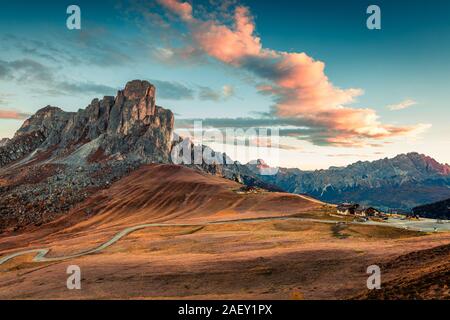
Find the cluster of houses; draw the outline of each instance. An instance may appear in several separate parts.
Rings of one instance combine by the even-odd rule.
[[[241,194],[254,194],[261,193],[262,191],[262,189],[255,187],[251,186],[247,186],[243,185],[239,190],[236,190],[236,193]]]
[[[346,215],[350,215],[362,217],[377,217],[384,218],[386,215],[382,212],[372,207],[363,207],[358,204],[356,204],[345,203],[337,206],[337,213],[339,214]]]

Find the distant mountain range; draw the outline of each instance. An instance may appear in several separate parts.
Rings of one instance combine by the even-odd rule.
[[[387,158],[371,162],[364,162],[360,161],[345,167],[332,167],[327,170],[305,171],[297,169],[289,169],[281,168],[276,175],[258,175],[259,178],[288,192],[302,194],[308,194],[324,201],[333,203],[350,202],[357,202],[364,205],[373,206],[383,209],[396,209],[409,210],[419,205],[439,201],[450,197],[450,166],[446,164],[441,164],[432,158],[418,153],[400,154],[392,159]],[[249,164],[248,167],[254,172],[258,173],[258,169],[262,164],[262,160],[255,164]]]

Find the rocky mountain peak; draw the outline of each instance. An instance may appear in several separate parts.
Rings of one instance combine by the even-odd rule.
[[[33,116],[26,120],[24,122],[20,129],[16,132],[15,137],[30,133],[31,132],[40,131],[45,132],[52,129],[55,124],[55,120],[59,120],[61,118],[65,116],[65,112],[59,108],[47,105],[47,106],[37,111]]]
[[[63,111],[63,110],[58,107],[47,105],[47,106],[42,108],[37,111],[33,117],[38,118],[50,117],[51,116],[57,113],[59,113]]]
[[[101,99],[94,99],[89,106],[76,112],[66,112],[57,107],[47,106],[39,110],[31,117],[25,121],[12,140],[5,143],[5,147],[14,148],[15,141],[21,143],[23,152],[19,154],[14,153],[14,157],[2,159],[0,164],[5,165],[22,157],[36,149],[45,150],[52,150],[50,158],[56,157],[60,161],[72,161],[74,157],[78,159],[77,162],[86,162],[90,153],[100,149],[105,153],[105,157],[120,155],[120,157],[138,159],[142,163],[168,161],[171,147],[174,118],[172,111],[156,106],[156,88],[147,81],[134,80],[127,83],[123,90],[119,90],[116,97],[105,97]],[[22,146],[25,140],[28,146]],[[60,159],[69,156],[66,160]],[[34,140],[37,136],[39,140]]]
[[[127,83],[123,91],[123,94],[127,99],[132,100],[139,100],[143,98],[148,97],[154,100],[155,98],[155,94],[156,88],[151,84],[147,81],[138,80],[134,80]]]
[[[426,155],[415,152],[412,152],[405,155],[416,167],[419,170],[430,172],[434,172],[437,174],[446,175],[450,175],[450,167],[446,164],[442,164],[437,161],[431,157]]]
[[[151,122],[150,117],[155,115],[156,111],[156,88],[147,81],[134,80],[127,83],[124,90],[120,90],[115,98],[114,105],[111,107],[108,132],[114,132],[124,134],[126,135],[132,133],[134,128],[138,128],[140,124],[147,125]]]

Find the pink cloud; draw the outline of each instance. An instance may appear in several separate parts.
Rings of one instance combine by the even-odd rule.
[[[160,4],[164,6],[171,11],[180,16],[180,18],[187,22],[191,21],[193,20],[192,11],[192,7],[189,3],[185,2],[180,2],[176,0],[157,0]]]
[[[193,37],[196,42],[208,55],[217,59],[223,62],[237,66],[240,65],[240,58],[248,56],[257,56],[261,54],[262,45],[259,38],[253,36],[254,30],[254,24],[249,16],[246,8],[242,7],[237,7],[235,14],[235,25],[233,29],[223,25],[220,25],[212,21],[202,22],[196,24],[193,28]]]
[[[22,120],[26,119],[30,116],[29,114],[21,113],[16,111],[10,110],[0,110],[0,119],[7,119]]]
[[[232,26],[226,25],[214,20],[199,20],[194,18],[192,14],[192,7],[189,3],[172,0],[159,0],[163,5],[186,22],[191,31],[193,43],[209,56],[229,65],[248,71],[263,79],[264,83],[257,88],[262,92],[273,96],[276,102],[273,112],[274,116],[281,118],[296,118],[300,122],[313,127],[322,129],[318,139],[323,143],[338,145],[366,145],[365,140],[376,139],[385,139],[405,135],[416,134],[426,129],[430,125],[400,126],[386,125],[381,123],[375,110],[366,108],[352,108],[347,105],[355,102],[356,98],[363,94],[363,90],[356,88],[342,89],[334,85],[325,74],[325,63],[314,59],[305,53],[289,53],[263,48],[260,38],[255,35],[256,26],[248,8],[241,6],[235,8]]]

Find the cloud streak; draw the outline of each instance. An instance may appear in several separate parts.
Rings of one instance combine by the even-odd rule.
[[[56,41],[44,40],[37,40],[11,34],[7,34],[1,37],[0,49],[4,50],[8,50],[13,47],[26,57],[38,58],[60,66],[68,65],[90,65],[102,67],[112,67],[127,64],[134,60],[123,52],[123,48],[128,48],[134,45],[132,41],[125,39],[117,39],[113,42],[110,41],[110,37],[105,29],[99,28],[89,28],[89,32],[84,30],[69,38],[61,38]]]
[[[19,120],[24,120],[30,117],[31,115],[29,114],[16,111],[12,110],[4,110],[0,109],[0,119]]]
[[[234,96],[235,92],[234,87],[229,85],[226,85],[221,88],[221,90],[212,90],[214,89],[208,87],[202,86],[199,87],[199,99],[205,101],[223,101],[228,99]]]
[[[397,104],[388,105],[387,108],[392,111],[396,111],[406,109],[417,104],[418,103],[414,100],[410,99],[407,99]]]
[[[397,126],[381,123],[375,110],[367,108],[353,108],[348,105],[356,101],[357,97],[363,94],[363,90],[356,88],[343,89],[334,85],[325,74],[325,63],[316,60],[304,53],[291,53],[264,48],[261,39],[255,33],[256,26],[249,9],[243,6],[237,6],[234,11],[231,25],[220,22],[216,19],[196,19],[191,3],[174,0],[157,0],[160,4],[186,24],[189,29],[194,47],[200,48],[208,56],[228,65],[250,73],[257,77],[260,81],[258,89],[261,93],[272,97],[275,103],[271,111],[272,116],[281,119],[293,119],[314,129],[315,134],[307,138],[313,143],[323,145],[348,146],[361,146],[373,140],[379,140],[421,133],[430,126],[425,124],[405,126]]]
[[[13,81],[23,84],[28,84],[36,88],[37,92],[55,96],[62,95],[87,94],[93,94],[112,95],[117,92],[117,88],[91,82],[71,81],[64,79],[59,79],[56,75],[53,69],[35,60],[29,59],[18,59],[10,61],[0,60],[0,80]],[[175,81],[168,81],[153,79],[149,81],[156,86],[158,97],[163,99],[172,100],[193,100],[197,95],[199,100],[212,100],[214,101],[225,100],[234,95],[234,87],[227,85],[223,86],[221,90],[217,91],[208,87],[193,88]],[[5,102],[0,95],[0,104]]]
[[[100,93],[106,95],[115,93],[118,89],[103,85],[90,82],[71,81],[58,79],[55,75],[52,69],[32,59],[19,59],[10,61],[0,60],[0,80],[12,81],[12,80],[22,84],[29,84],[37,88],[37,91],[51,95],[82,94],[96,94]]]
[[[184,85],[177,82],[170,81],[156,80],[150,80],[151,83],[156,86],[158,98],[166,99],[171,100],[188,100],[193,99],[195,94],[194,90]]]

